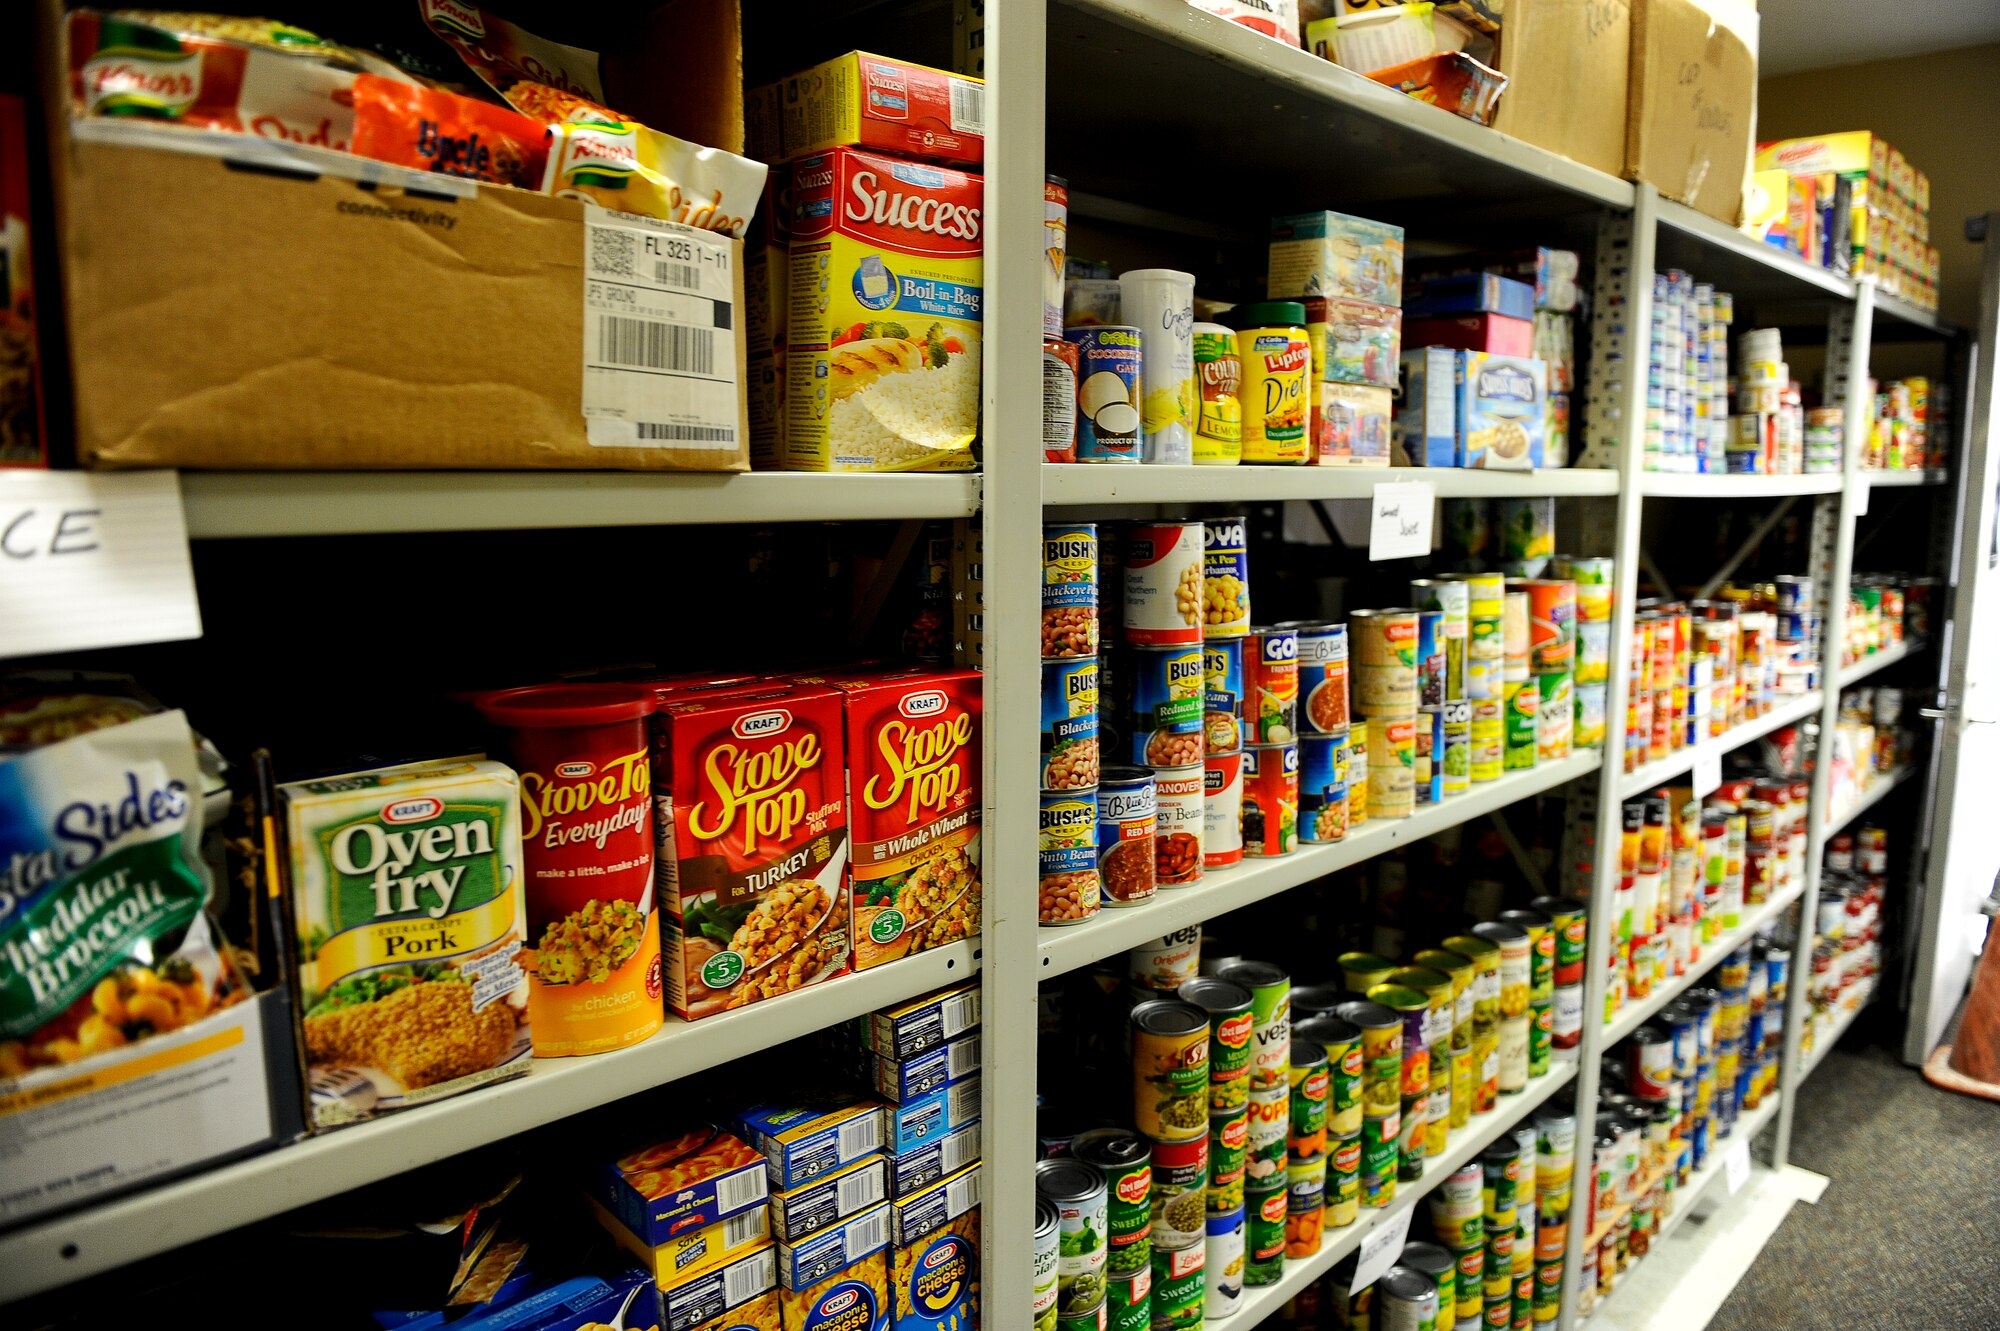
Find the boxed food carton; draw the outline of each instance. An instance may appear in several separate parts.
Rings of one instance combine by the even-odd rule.
[[[883,1107],[884,1138],[890,1154],[897,1155],[922,1147],[926,1142],[957,1130],[979,1119],[981,1104],[981,1078],[975,1073],[921,1098]]]
[[[660,1291],[661,1331],[729,1331],[733,1328],[753,1328],[757,1331],[778,1331],[782,1324],[777,1280],[778,1250],[775,1244],[766,1244],[717,1268],[680,1281]]]
[[[1494,314],[1479,314],[1466,316],[1413,319],[1406,324],[1404,344],[1413,347],[1439,346],[1504,355],[1527,356],[1533,353],[1534,327],[1532,321]]]
[[[1451,467],[1458,465],[1457,393],[1457,352],[1447,347],[1419,347],[1405,351],[1401,360],[1402,381],[1401,398],[1393,420],[1394,464],[1408,466]]]
[[[1326,382],[1369,384],[1393,387],[1401,345],[1403,311],[1393,304],[1383,304],[1332,296],[1327,301],[1326,339],[1323,375]]]
[[[779,1249],[778,1271],[783,1331],[887,1331],[890,1317],[887,1248],[889,1236],[889,1207],[885,1203],[815,1235],[798,1245]]]
[[[894,1103],[903,1103],[921,1098],[980,1070],[981,1042],[979,1031],[975,1030],[947,1043],[899,1060],[870,1053],[863,1053],[864,1071],[877,1094]]]
[[[1758,16],[1752,0],[1635,0],[1631,7],[1631,54],[1624,176],[1654,185],[1663,196],[1734,226],[1738,224],[1753,152],[1756,103]]]
[[[1527,284],[1533,288],[1533,310],[1575,311],[1581,299],[1581,262],[1577,251],[1542,247],[1528,247],[1514,250],[1425,258],[1410,264],[1405,286],[1405,312],[1409,314],[1412,298],[1420,295],[1432,281],[1446,277],[1493,274]]]
[[[978,980],[970,980],[858,1019],[858,1039],[863,1049],[889,1058],[902,1059],[949,1041],[980,1024],[980,989]]]
[[[839,147],[857,147],[930,162],[979,167],[984,155],[984,88],[981,80],[856,50],[784,78],[779,95],[782,144],[787,159]]]
[[[383,1331],[536,1331],[596,1331],[603,1327],[622,1326],[639,1331],[653,1327],[657,1316],[653,1288],[645,1273],[631,1270],[602,1275],[588,1273],[553,1277],[531,1269],[518,1270],[479,1304],[413,1312],[374,1312],[374,1322]]]
[[[662,1290],[679,1287],[701,1276],[719,1269],[770,1245],[773,1236],[770,1215],[765,1207],[754,1207],[701,1228],[680,1231],[661,1244],[648,1246],[598,1201],[590,1198],[589,1205],[600,1226],[620,1245],[637,1257]]]
[[[25,103],[19,97],[0,93],[0,467],[47,466],[48,458],[33,268],[29,243],[30,218],[28,141]]]
[[[843,1096],[821,1104],[759,1106],[744,1111],[737,1119],[747,1141],[763,1154],[771,1187],[788,1190],[880,1152],[887,1135],[883,1119],[883,1107],[874,1100]]]
[[[960,1331],[978,1324],[979,1286],[979,1211],[981,1196],[981,1168],[976,1163],[921,1192],[892,1203],[890,1273],[893,1322],[898,1331]]]
[[[975,1121],[895,1155],[890,1160],[890,1196],[896,1199],[905,1198],[934,1184],[980,1158],[981,1149],[980,1124]]]
[[[1631,10],[1624,4],[1605,5],[1599,0],[1508,0],[1497,68],[1510,80],[1491,124],[1501,132],[1603,172],[1618,176],[1623,169],[1632,41]]]
[[[1267,273],[1268,291],[1334,296],[1386,306],[1400,305],[1405,231],[1401,227],[1329,211],[1281,216],[1273,219]]]
[[[1492,313],[1519,319],[1532,319],[1535,309],[1535,287],[1492,272],[1476,272],[1424,278],[1405,287],[1403,309],[1406,316],[1426,316]]]
[[[792,1188],[775,1190],[770,1197],[771,1226],[782,1244],[795,1244],[816,1232],[882,1202],[888,1195],[887,1161],[877,1153]]]
[[[1389,465],[1393,393],[1389,387],[1370,384],[1328,382],[1323,385],[1323,418],[1316,459],[1318,465],[1383,466]]]
[[[642,1249],[653,1250],[671,1245],[677,1236],[694,1233],[749,1212],[764,1212],[768,1187],[764,1157],[736,1136],[706,1124],[679,1132],[637,1149],[597,1168],[589,1177],[586,1191]],[[739,1228],[734,1237],[741,1240],[745,1232]]]
[[[1458,353],[1455,370],[1458,430],[1458,466],[1474,468],[1528,470],[1545,466],[1546,368],[1539,360],[1469,351]]]

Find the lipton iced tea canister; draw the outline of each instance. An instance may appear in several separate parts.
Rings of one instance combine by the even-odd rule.
[[[534,1053],[545,1057],[596,1053],[628,1046],[649,1037],[663,1022],[660,938],[654,891],[653,799],[646,722],[657,706],[650,692],[637,687],[553,685],[506,691],[479,700],[484,719],[508,730],[507,747],[520,775],[529,944],[522,954],[530,976],[530,1011]]]
[[[1307,428],[1309,405],[1308,384],[1311,356],[1303,306],[1294,301],[1256,302],[1231,313],[1236,314],[1242,423],[1241,460],[1248,463],[1300,464],[1311,460],[1311,446]]]

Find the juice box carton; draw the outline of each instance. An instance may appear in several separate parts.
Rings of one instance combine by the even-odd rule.
[[[1459,437],[1458,466],[1475,468],[1528,470],[1545,466],[1546,368],[1543,362],[1529,357],[1512,357],[1469,351],[1458,354],[1455,375]]]
[[[1404,231],[1401,227],[1329,211],[1278,216],[1272,220],[1267,272],[1267,291],[1328,295],[1389,306],[1400,306],[1404,256]]]
[[[1418,347],[1405,351],[1401,358],[1402,390],[1393,423],[1396,465],[1439,467],[1458,466],[1457,391],[1456,379],[1458,352],[1446,347]]]
[[[791,158],[839,147],[857,147],[935,163],[976,167],[982,165],[984,149],[984,81],[856,50],[784,78],[779,97],[783,152]]]
[[[980,349],[983,303],[983,181],[979,175],[841,146],[800,159],[792,167],[793,219],[790,250],[784,457],[787,470],[862,472],[972,470],[980,404]]]
[[[890,1263],[890,1285],[894,1327],[899,1331],[961,1331],[977,1325],[979,1290],[979,1209],[981,1197],[981,1167],[976,1162],[941,1182],[892,1204]]]

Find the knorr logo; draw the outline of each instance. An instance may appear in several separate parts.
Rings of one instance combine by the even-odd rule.
[[[423,0],[425,20],[434,26],[471,39],[483,39],[486,35],[482,12],[476,7],[459,3],[455,0]]]
[[[83,83],[87,109],[94,114],[134,115],[156,118],[179,118],[197,101],[202,87],[200,59],[191,53],[176,54],[109,49],[92,57],[84,66]]]

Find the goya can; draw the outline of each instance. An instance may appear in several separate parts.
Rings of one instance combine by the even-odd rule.
[[[1182,1142],[1206,1136],[1208,1128],[1209,1017],[1201,1008],[1176,1000],[1162,999],[1143,1002],[1132,1010],[1131,1025],[1134,1072],[1134,1122],[1141,1133],[1157,1142]]]
[[[1198,766],[1153,769],[1157,821],[1155,841],[1156,862],[1155,879],[1159,887],[1187,886],[1200,881],[1203,867],[1204,767]]]
[[[1105,1331],[1150,1331],[1152,1274],[1150,1256],[1143,1270],[1129,1274],[1113,1274],[1108,1281]]]
[[[1200,1247],[1205,1231],[1205,1200],[1208,1165],[1208,1137],[1206,1133],[1187,1142],[1152,1142],[1151,1216],[1152,1220],[1151,1245],[1156,1259],[1162,1250]]]
[[[1207,1223],[1204,1317],[1207,1321],[1230,1317],[1240,1309],[1242,1297],[1247,1236],[1246,1218],[1243,1207],[1239,1206],[1227,1214],[1210,1213]]]
[[[1155,892],[1155,841],[1157,818],[1153,773],[1145,768],[1114,765],[1103,769],[1097,791],[1098,862],[1101,894],[1105,904],[1116,907],[1138,906],[1151,900]]]
[[[1259,858],[1290,854],[1297,847],[1298,749],[1296,744],[1246,747],[1242,754],[1241,834],[1242,854]]]
[[[1418,703],[1420,707],[1442,705],[1447,695],[1447,660],[1444,630],[1444,612],[1440,610],[1419,610],[1415,657],[1417,672]]]
[[[1247,1106],[1251,1081],[1255,1020],[1252,994],[1246,987],[1219,976],[1200,976],[1181,984],[1176,996],[1181,1002],[1193,1005],[1208,1014],[1209,1029],[1208,1111],[1211,1115],[1239,1113]]]
[[[1396,716],[1413,714],[1418,704],[1417,646],[1418,613],[1412,609],[1361,609],[1350,613],[1348,624],[1351,642],[1354,710],[1364,716]]]
[[[1242,810],[1244,791],[1246,753],[1239,751],[1234,753],[1208,754],[1204,760],[1203,864],[1205,868],[1221,868],[1240,863],[1245,854]]]
[[[1434,763],[1441,776],[1440,780],[1442,793],[1446,798],[1467,792],[1471,783],[1472,759],[1472,703],[1461,699],[1449,699],[1441,707],[1441,739],[1434,753]]]
[[[1193,347],[1196,377],[1200,401],[1193,459],[1196,465],[1236,465],[1241,459],[1242,436],[1241,373],[1235,331],[1216,323],[1195,323],[1193,330]]]
[[[1329,1076],[1327,1126],[1329,1136],[1347,1136],[1359,1131],[1363,1101],[1364,1058],[1361,1029],[1351,1021],[1331,1011],[1298,1022],[1294,1028],[1295,1047],[1298,1040],[1308,1040],[1325,1051]]]
[[[1330,1060],[1324,1046],[1298,1035],[1295,1027],[1288,1074],[1290,1083],[1287,1152],[1291,1159],[1309,1159],[1324,1154],[1327,1146],[1327,1131],[1330,1114],[1332,1077]]]
[[[1107,1181],[1106,1236],[1108,1247],[1106,1269],[1113,1276],[1129,1276],[1150,1271],[1152,1218],[1151,1205],[1151,1146],[1136,1133],[1124,1128],[1101,1128],[1082,1133],[1072,1140],[1069,1156],[1097,1168]]]
[[[1132,326],[1095,325],[1065,329],[1064,337],[1078,346],[1075,460],[1079,462],[1138,464],[1144,460],[1141,409],[1143,391],[1141,330]]]
[[[1097,574],[1099,562],[1097,527],[1094,523],[1045,523],[1042,558],[1042,655],[1044,659],[1095,657],[1099,644],[1099,608]]]
[[[1248,576],[1246,518],[1238,516],[1208,519],[1204,524],[1204,641],[1243,637],[1249,630],[1251,601]]]
[[[1242,427],[1241,458],[1243,462],[1296,464],[1311,461],[1312,445],[1308,430],[1311,349],[1304,323],[1304,307],[1297,302],[1276,301],[1250,304],[1236,310]]]
[[[1246,742],[1252,745],[1293,743],[1298,735],[1298,707],[1299,681],[1296,634],[1291,630],[1279,628],[1258,628],[1248,631],[1243,659],[1245,681],[1243,722]]]
[[[1242,714],[1246,706],[1246,683],[1244,663],[1245,642],[1241,638],[1205,641],[1203,648],[1204,670],[1204,699],[1203,732],[1206,754],[1236,752],[1243,742]]]
[[[1059,1313],[1060,1209],[1049,1198],[1037,1195],[1035,1203],[1035,1226],[1033,1240],[1032,1316],[1034,1331],[1054,1331]]]
[[[1327,1226],[1340,1228],[1353,1224],[1358,1218],[1361,1195],[1361,1172],[1364,1149],[1364,1134],[1359,1130],[1332,1140],[1327,1163],[1326,1190]]]
[[[1310,843],[1329,843],[1344,839],[1348,830],[1348,735],[1343,732],[1334,734],[1304,734],[1298,742],[1300,758],[1299,799],[1300,840]]]
[[[1282,1277],[1287,1244],[1288,1183],[1281,1166],[1277,1188],[1250,1189],[1245,1195],[1246,1239],[1244,1282],[1246,1286],[1265,1286],[1277,1283]]]
[[[1100,760],[1099,723],[1100,664],[1096,658],[1044,661],[1041,667],[1041,706],[1040,739],[1041,788],[1045,791],[1087,791],[1097,785]]]
[[[1100,906],[1100,882],[1097,864],[1097,800],[1094,788],[1075,791],[1043,792],[1040,797],[1038,844],[1039,891],[1039,922],[1044,925],[1072,925],[1094,916]]]
[[[1410,817],[1415,807],[1415,743],[1417,715],[1406,716],[1379,716],[1372,718],[1368,726],[1368,805],[1371,816],[1383,818]]]
[[[1299,723],[1302,734],[1344,734],[1350,722],[1350,672],[1347,627],[1343,624],[1308,621],[1289,621],[1274,626],[1294,633],[1297,643]]]
[[[1105,1297],[1107,1204],[1106,1177],[1094,1166],[1068,1157],[1038,1161],[1035,1168],[1037,1194],[1055,1204],[1060,1214],[1059,1305],[1061,1316],[1077,1316],[1101,1305]]]
[[[1153,1331],[1196,1331],[1204,1320],[1206,1247],[1205,1240],[1183,1248],[1163,1250],[1156,1247],[1153,1254],[1151,1309]]]
[[[1329,1163],[1327,1155],[1305,1160],[1295,1160],[1288,1163],[1286,1255],[1292,1258],[1310,1257],[1319,1251],[1324,1226]]]
[[[1280,967],[1264,961],[1239,961],[1218,970],[1219,977],[1248,989],[1252,997],[1253,1027],[1253,1050],[1251,1068],[1251,1090],[1289,1088],[1288,1072],[1290,1039],[1290,975]]]
[[[1201,762],[1205,753],[1202,739],[1205,681],[1203,648],[1198,643],[1184,646],[1137,648],[1128,654],[1134,668],[1132,750],[1129,761],[1148,767],[1181,767]]]
[[[1151,522],[1133,524],[1126,532],[1123,619],[1126,640],[1135,646],[1198,646],[1202,642],[1203,554],[1203,525],[1198,522]]]

